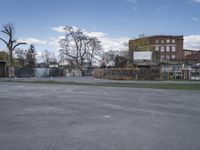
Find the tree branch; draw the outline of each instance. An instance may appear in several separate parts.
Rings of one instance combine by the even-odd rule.
[[[28,43],[22,42],[20,43],[19,43],[14,46],[13,47],[13,51],[17,46],[21,45],[25,44],[24,45]]]
[[[7,43],[4,39],[0,38],[1,42],[2,40],[8,47],[8,41]]]
[[[1,30],[1,32],[6,34],[9,35],[9,33],[3,30]]]

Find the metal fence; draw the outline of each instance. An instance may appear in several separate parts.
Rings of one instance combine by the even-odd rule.
[[[20,77],[24,78],[23,77],[27,78],[32,77],[50,77],[50,76],[54,77],[63,76],[64,72],[64,69],[60,68],[16,68],[15,71],[15,75],[16,77]]]

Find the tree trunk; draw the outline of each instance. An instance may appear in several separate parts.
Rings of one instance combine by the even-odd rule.
[[[12,66],[14,63],[13,54],[11,50],[9,50],[9,66]]]

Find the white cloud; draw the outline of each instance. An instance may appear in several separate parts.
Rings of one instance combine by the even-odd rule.
[[[98,38],[101,42],[104,50],[106,51],[111,50],[123,50],[125,49],[124,44],[126,41],[127,43],[129,39],[128,37],[118,38],[112,38],[108,36],[108,34],[101,32],[89,32],[85,31],[86,35],[93,37],[94,37]]]
[[[124,42],[128,42],[129,38],[128,37],[120,38],[113,38],[109,37],[106,33],[102,32],[89,32],[84,29],[81,30],[88,36],[93,37],[94,37],[98,38],[102,43],[102,45],[105,51],[112,50],[122,50],[126,49],[124,47]],[[63,33],[63,30],[64,26],[60,26],[56,27],[52,27],[51,29],[57,32],[62,33]],[[51,43],[54,43],[52,44],[56,45],[60,39],[56,38],[58,39],[53,39]],[[78,29],[78,27],[74,26],[73,27],[74,29]],[[136,2],[134,0],[132,1]]]
[[[60,38],[61,39],[65,38],[63,37],[65,36],[61,36],[57,37],[50,37],[47,41],[47,43],[48,45],[58,47],[59,45]]]
[[[65,27],[67,26],[59,26],[57,27],[51,27],[52,30],[60,33],[65,33]],[[72,26],[74,30],[78,30],[79,28],[75,26]]]
[[[65,26],[59,26],[57,27],[51,27],[51,29],[55,31],[60,33],[64,33],[65,31],[64,30]]]
[[[200,35],[191,35],[187,36],[184,36],[184,47],[185,49],[200,50]]]
[[[46,45],[56,47],[60,46],[59,45],[59,40],[63,38],[64,38],[64,36],[61,36],[57,37],[49,37],[48,39],[44,40],[42,40],[34,38],[27,38],[19,39],[18,42],[26,42],[27,44],[42,45]]]
[[[27,38],[25,39],[20,39],[17,41],[22,42],[26,42],[28,44],[34,44],[43,45],[47,44],[47,41],[45,40],[41,40],[34,38]]]
[[[49,38],[45,40],[41,40],[34,38],[27,38],[19,39],[18,42],[26,42],[28,44],[34,44],[32,45],[36,46],[37,53],[37,57],[38,61],[41,61],[42,59],[42,54],[45,49],[52,50],[54,53],[55,51],[55,54],[56,58],[59,52],[59,40],[63,38],[64,38],[64,36],[60,36],[58,37],[49,37]],[[39,46],[39,50],[38,48]]]
[[[101,38],[106,36],[106,34],[102,32],[85,32],[86,35],[90,37],[92,37]]]
[[[124,45],[125,42],[128,42],[129,38],[126,37],[122,38],[116,38],[104,37],[99,39],[102,43],[103,47],[105,51],[112,50],[117,50],[121,51],[119,50],[124,50],[126,49]]]
[[[86,30],[82,29],[83,32],[87,35],[91,37],[97,37],[97,38],[105,36],[105,33],[101,32],[87,32]],[[66,27],[64,26],[60,26],[56,27],[51,27],[52,30],[60,33],[65,33],[64,28]],[[72,26],[76,31],[78,28],[79,27],[73,26]]]
[[[37,58],[42,58],[42,52],[41,51],[37,51]]]
[[[59,53],[60,46],[59,41],[64,38],[64,36],[60,36],[58,37],[50,37],[47,41],[47,45],[51,46],[49,47],[54,47],[52,48],[56,55],[57,54]]]

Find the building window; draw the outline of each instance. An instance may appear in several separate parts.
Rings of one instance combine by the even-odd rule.
[[[155,51],[159,51],[159,46],[155,46]]]
[[[176,50],[176,46],[172,46],[172,52],[175,52]]]
[[[159,40],[156,40],[155,43],[158,44],[159,42]]]
[[[161,40],[162,45],[164,42],[164,40]]]
[[[170,52],[170,46],[166,46],[166,51],[169,52]]]
[[[167,39],[166,42],[169,43],[170,43],[170,39]]]
[[[175,59],[175,55],[172,55],[171,58],[174,59]]]
[[[165,60],[164,59],[164,55],[161,55],[160,60],[161,61]]]
[[[164,52],[165,51],[165,47],[163,46],[161,46],[161,51]]]
[[[166,55],[166,60],[169,60],[170,59],[169,55]]]
[[[172,39],[172,43],[175,43],[176,42],[175,39]]]

